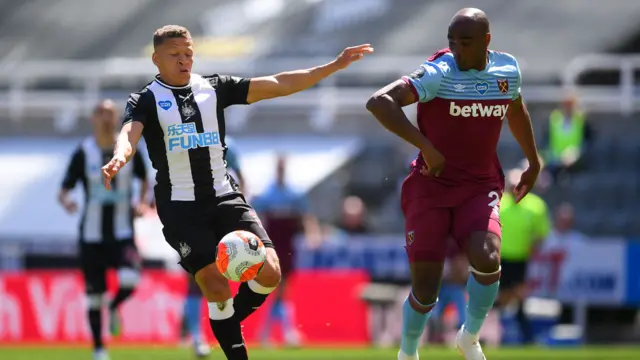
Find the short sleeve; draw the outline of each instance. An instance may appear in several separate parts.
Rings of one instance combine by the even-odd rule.
[[[73,189],[79,180],[81,180],[84,176],[85,158],[84,153],[81,147],[78,147],[73,154],[70,162],[67,168],[62,184],[62,188],[68,190]]]
[[[209,81],[216,91],[218,101],[222,104],[225,108],[232,105],[240,104],[244,105],[249,104],[247,100],[250,83],[250,79],[248,78],[237,77],[225,75],[214,74],[210,76],[205,76]]]
[[[150,118],[149,113],[156,110],[150,105],[153,105],[153,95],[146,88],[140,92],[130,94],[125,107],[124,114],[123,125],[132,121],[136,121],[146,125],[147,120]]]
[[[436,64],[432,62],[424,62],[418,69],[408,76],[404,76],[402,79],[406,82],[411,85],[419,102],[426,102],[435,98],[440,87],[441,81],[443,77],[443,70]]]
[[[514,87],[514,91],[512,96],[512,100],[514,101],[518,99],[521,95],[521,82],[522,84],[521,72],[517,61],[514,56],[513,60],[515,67],[516,75],[517,75],[516,79],[516,83]]]
[[[140,152],[141,151],[136,151],[134,155],[133,164],[133,172],[136,178],[137,178],[143,181],[146,181],[147,177],[147,168],[143,157]]]

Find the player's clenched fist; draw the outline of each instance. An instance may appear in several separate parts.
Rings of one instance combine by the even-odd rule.
[[[426,164],[426,167],[423,166],[420,170],[421,174],[427,176],[433,176],[438,177],[441,173],[444,167],[445,159],[443,155],[437,150],[433,147],[428,147],[430,148],[422,149],[421,152],[422,156]]]
[[[350,47],[346,48],[341,54],[337,56],[335,62],[340,69],[344,69],[352,63],[361,59],[367,54],[373,53],[374,51],[373,47],[369,44],[363,44],[358,46]]]
[[[126,158],[123,156],[114,156],[106,165],[102,167],[102,172],[104,179],[104,185],[107,190],[110,190],[111,188],[110,184],[111,180],[126,163]]]

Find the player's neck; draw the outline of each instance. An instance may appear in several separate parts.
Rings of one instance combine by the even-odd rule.
[[[166,85],[177,88],[182,87],[189,85],[190,81],[189,81],[185,83],[181,81],[175,81],[171,80],[168,76],[160,74],[157,76],[160,81]]]
[[[471,70],[484,71],[486,68],[488,64],[489,60],[489,54],[487,51],[487,55],[478,64],[473,66],[469,66],[468,68],[459,68],[460,71],[467,71]]]

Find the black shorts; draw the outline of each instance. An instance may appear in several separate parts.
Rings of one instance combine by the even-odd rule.
[[[157,202],[157,208],[159,217],[163,225],[163,232],[166,240],[181,256],[180,265],[186,270],[193,275],[198,271],[208,265],[214,263],[218,244],[221,238],[232,231],[243,230],[251,232],[260,238],[266,247],[274,248],[272,243],[253,209],[245,200],[242,194],[232,193],[218,197],[212,197],[208,199],[192,201],[173,201]]]
[[[521,285],[525,283],[526,279],[527,267],[528,264],[527,261],[515,261],[501,260],[501,267],[500,290],[508,290]]]
[[[106,281],[106,273],[108,268],[124,268],[141,269],[141,259],[139,255],[133,239],[124,239],[117,241],[105,241],[94,243],[80,242],[80,262],[85,281],[85,288],[87,293],[92,293],[97,294],[106,292],[107,288]]]

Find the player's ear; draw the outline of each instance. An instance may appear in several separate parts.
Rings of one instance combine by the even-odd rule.
[[[159,58],[158,54],[154,51],[152,55],[152,63],[153,61],[154,65],[159,66],[159,62],[158,59],[159,61],[158,57]]]
[[[488,47],[490,43],[491,39],[491,34],[489,33],[487,33],[485,37],[486,46]]]

